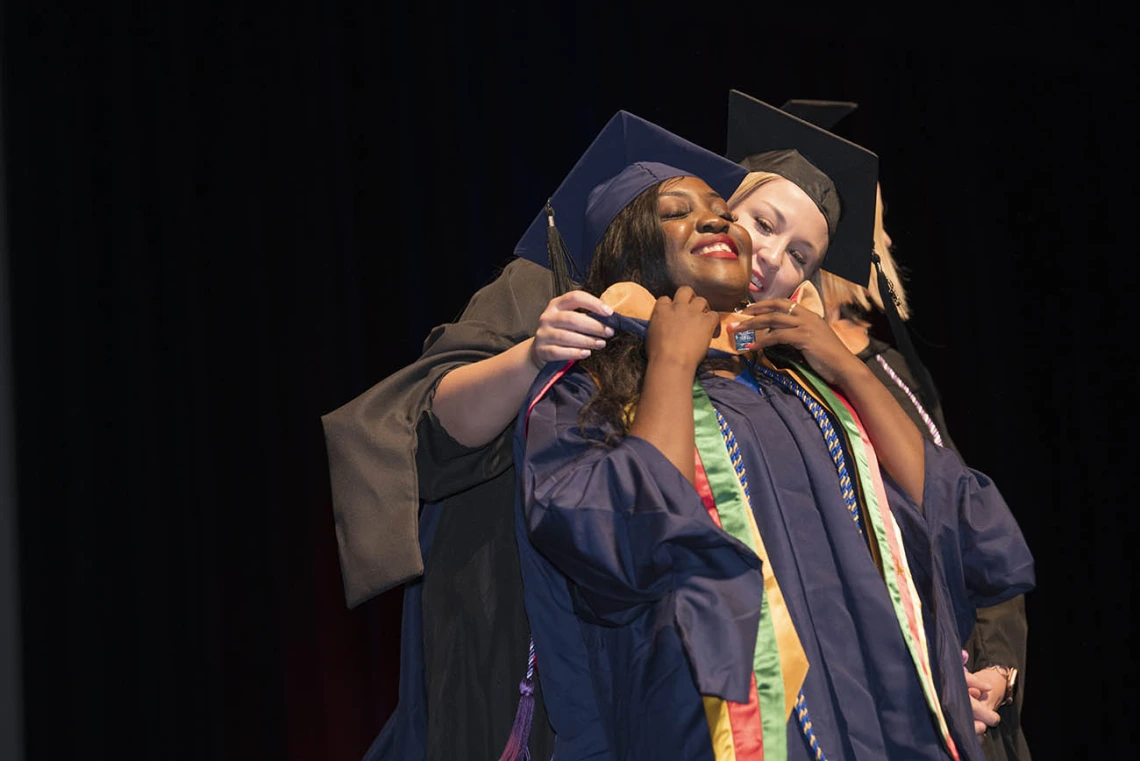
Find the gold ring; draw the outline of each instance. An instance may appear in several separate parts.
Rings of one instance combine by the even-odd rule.
[[[798,302],[793,302],[786,313],[790,316],[793,313],[794,309],[798,306]]]

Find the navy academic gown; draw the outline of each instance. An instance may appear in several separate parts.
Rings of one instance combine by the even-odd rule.
[[[693,486],[653,445],[632,436],[611,449],[600,445],[601,431],[578,429],[578,413],[597,388],[585,372],[573,366],[517,422],[514,438],[520,497],[516,518],[525,601],[537,652],[539,677],[556,737],[556,759],[713,759],[701,694],[746,701],[761,599],[761,573],[756,555],[714,525]],[[837,473],[816,423],[796,396],[766,381],[750,382],[705,374],[700,382],[735,434],[742,451],[755,518],[810,665],[803,689],[817,738],[828,759],[947,759],[882,578],[842,499]],[[884,473],[890,506],[901,528],[923,612],[935,683],[961,759],[982,759],[962,671],[960,648],[973,625],[976,606],[996,603],[1033,588],[1033,561],[1017,523],[991,480],[965,467],[953,452],[925,443],[925,491],[921,509]],[[789,759],[811,757],[794,717],[787,724]],[[645,322],[615,315],[613,325],[644,334]],[[558,368],[552,365],[537,377],[530,398],[538,395]]]

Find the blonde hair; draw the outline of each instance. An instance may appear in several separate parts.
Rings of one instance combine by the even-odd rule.
[[[747,174],[740,184],[727,201],[730,210],[734,209],[748,196],[758,188],[765,184],[774,180],[785,179],[780,175],[775,173],[764,171],[752,171]]]
[[[884,307],[873,263],[868,272],[867,285],[860,285],[834,275],[825,271],[820,271],[820,290],[823,301],[830,308],[833,304],[837,307],[846,304],[854,304],[869,312],[874,308],[883,311]],[[897,309],[900,317],[904,320],[910,319],[910,312],[906,294],[903,284],[903,272],[894,259],[887,244],[887,239],[883,222],[883,206],[880,193],[877,187],[873,240],[875,252],[879,255],[882,268],[892,285],[897,299]]]

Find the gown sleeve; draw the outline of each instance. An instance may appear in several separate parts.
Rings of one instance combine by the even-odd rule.
[[[531,336],[552,293],[549,270],[522,259],[512,261],[494,281],[474,295],[457,321],[436,327],[427,338],[421,358],[394,373],[349,403],[321,417],[329,464],[334,520],[346,600],[351,608],[424,572],[418,537],[420,502],[434,502],[493,478],[513,466],[509,428],[486,447],[466,448],[451,439],[430,410],[439,380],[451,369],[497,355]]]
[[[531,411],[526,429],[520,478],[527,537],[532,546],[569,581],[576,615],[591,623],[609,626],[625,625],[654,605],[670,605],[700,692],[746,703],[763,592],[758,556],[714,525],[694,487],[654,445],[630,435],[613,447],[602,446],[598,430],[582,435],[577,415],[596,388],[585,372],[572,371],[552,386]]]
[[[908,557],[914,569],[919,570],[936,583],[943,584],[953,604],[960,634],[959,642],[964,642],[974,627],[977,608],[996,605],[1031,590],[1035,584],[1034,561],[1019,525],[997,487],[989,477],[964,465],[955,453],[926,441],[925,446],[925,483],[922,511],[892,482],[891,503],[907,541]]]

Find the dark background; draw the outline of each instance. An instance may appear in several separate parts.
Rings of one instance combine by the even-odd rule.
[[[717,151],[723,150],[728,88],[737,88],[778,106],[789,97],[856,100],[860,106],[839,131],[879,153],[888,227],[910,276],[915,341],[941,389],[951,434],[972,465],[997,480],[1038,559],[1038,589],[1029,595],[1030,650],[1024,723],[1035,758],[1110,758],[1132,747],[1136,639],[1129,623],[1136,519],[1134,303],[1134,50],[1123,20],[1041,5],[1026,13],[925,6],[890,14],[855,8],[688,5],[400,3],[102,2],[4,4],[2,101],[14,422],[20,599],[19,620],[25,758],[358,759],[395,706],[400,590],[347,611],[337,563],[320,417],[415,357],[430,327],[455,317],[472,291],[489,280],[539,207],[607,119],[624,108]]]

